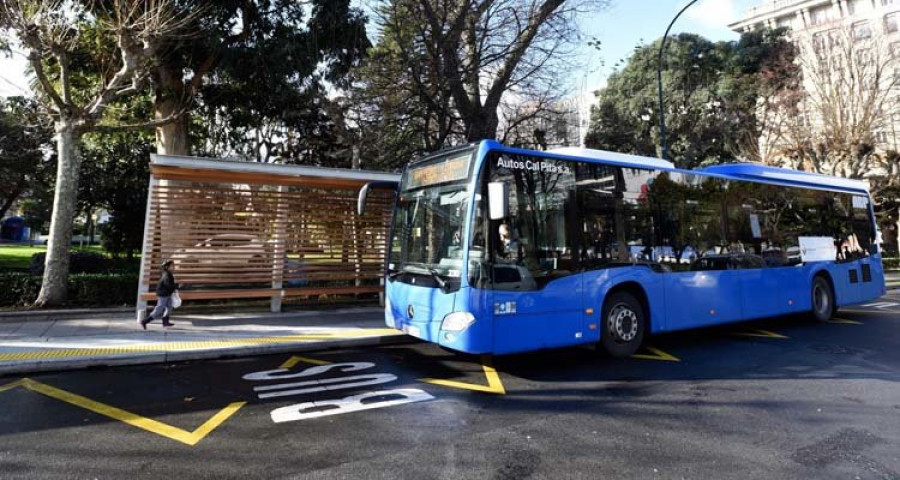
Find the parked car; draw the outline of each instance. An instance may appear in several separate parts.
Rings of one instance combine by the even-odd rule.
[[[258,262],[268,262],[271,258],[271,246],[254,235],[246,234],[221,234],[206,239],[196,245],[176,250],[171,258],[176,263],[176,269],[180,265],[240,265]]]

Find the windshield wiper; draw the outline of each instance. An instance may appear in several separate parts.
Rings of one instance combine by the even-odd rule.
[[[434,268],[425,267],[438,284],[441,289],[445,291],[446,283],[442,278],[441,278],[439,274]]]
[[[446,282],[435,269],[432,268],[423,263],[408,263],[395,272],[389,273],[389,278],[393,279],[394,278],[402,273],[429,273],[431,276],[442,290],[446,290]],[[418,272],[410,269],[410,268],[420,270],[424,272]]]

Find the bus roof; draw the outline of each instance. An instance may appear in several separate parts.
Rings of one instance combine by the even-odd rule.
[[[737,179],[752,180],[767,183],[786,183],[800,186],[847,190],[868,193],[869,189],[866,182],[844,178],[752,163],[741,163],[717,165],[695,170],[685,170],[677,169],[673,163],[659,158],[625,154],[601,150],[573,147],[565,147],[547,151],[547,153],[598,160],[606,163],[676,170],[686,173],[708,173]]]
[[[555,149],[548,150],[547,153],[576,157],[589,158],[611,163],[616,163],[627,164],[632,166],[637,165],[645,166],[653,168],[675,169],[675,165],[671,162],[661,159],[650,157],[626,154],[608,151],[576,147],[564,147]]]
[[[625,154],[601,150],[576,147],[564,147],[541,152],[506,146],[494,140],[486,140],[483,146],[492,149],[496,148],[512,152],[532,152],[536,154],[547,154],[594,160],[600,162],[628,167],[646,168],[671,170],[687,174],[693,173],[714,175],[731,179],[790,185],[802,187],[847,191],[868,194],[869,188],[867,182],[844,178],[752,163],[740,163],[717,165],[695,170],[677,169],[673,163],[659,158]]]
[[[698,171],[711,173],[735,178],[768,182],[784,182],[806,186],[847,189],[868,193],[868,186],[866,182],[839,177],[805,172],[796,170],[749,163],[737,163],[711,166]]]

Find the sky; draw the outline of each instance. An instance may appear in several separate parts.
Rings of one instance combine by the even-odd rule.
[[[582,19],[582,28],[585,34],[585,41],[595,38],[601,42],[600,52],[588,47],[581,48],[582,68],[578,68],[572,81],[575,92],[587,93],[600,88],[619,60],[626,59],[637,44],[649,43],[662,36],[669,23],[688,0],[612,0],[612,5],[607,9]],[[726,25],[738,19],[742,12],[749,7],[761,4],[763,0],[701,0],[686,10],[673,27],[672,33],[690,32],[701,35],[711,40],[736,40],[739,36],[728,29]],[[30,91],[24,69],[26,60],[21,50],[16,49],[10,59],[0,53],[0,96],[23,95]]]
[[[587,40],[594,37],[602,43],[599,53],[588,48],[582,48],[582,60],[584,67],[579,70],[580,79],[575,81],[576,86],[586,93],[602,87],[606,79],[612,72],[617,62],[627,59],[637,45],[651,43],[662,36],[670,22],[688,2],[688,0],[612,0],[612,5],[607,9],[583,20],[581,27]],[[726,26],[738,20],[746,9],[762,4],[762,0],[700,0],[685,11],[673,26],[670,35],[686,32],[695,33],[714,41],[736,40],[740,37]]]

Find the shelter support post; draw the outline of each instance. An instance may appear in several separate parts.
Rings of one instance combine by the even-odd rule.
[[[150,274],[149,269],[153,267],[147,260],[152,253],[153,244],[152,235],[148,235],[151,225],[151,214],[154,210],[153,199],[154,191],[159,181],[155,177],[151,172],[148,188],[145,215],[143,239],[141,257],[142,258],[139,276],[136,306],[136,316],[138,321],[142,321],[145,317],[147,313],[147,301],[142,299],[142,294],[150,292],[150,283],[147,279]]]
[[[274,225],[273,259],[272,263],[273,267],[272,285],[273,293],[270,304],[270,312],[275,313],[280,312],[282,307],[283,286],[286,257],[287,227],[287,219],[289,206],[284,200],[285,195],[290,187],[283,185],[277,187],[279,201],[277,203],[277,210]]]

